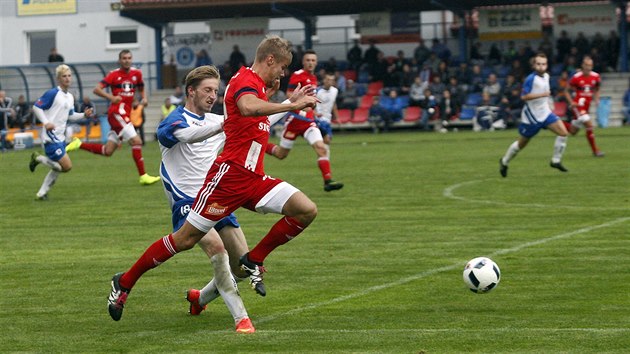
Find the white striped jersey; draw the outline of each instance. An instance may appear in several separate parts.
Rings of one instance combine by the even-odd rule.
[[[60,143],[65,142],[66,138],[65,133],[68,119],[74,120],[84,118],[84,113],[75,113],[74,108],[74,96],[69,92],[65,92],[58,86],[47,91],[35,102],[34,106],[43,110],[48,123],[52,123],[55,127],[52,131],[48,131],[43,126],[41,135],[44,143]]]
[[[542,97],[525,101],[521,116],[522,123],[527,124],[534,124],[544,122],[552,112],[550,107],[549,96]],[[522,89],[522,96],[532,93],[539,93],[550,92],[549,73],[544,73],[542,77],[535,72],[532,72],[524,81]]]
[[[316,96],[320,102],[317,103],[316,110],[318,114],[322,114],[322,116],[317,118],[326,121],[330,123],[332,118],[332,112],[338,93],[338,88],[332,86],[327,90],[322,87],[318,88]]]
[[[225,140],[225,136],[223,132],[199,142],[190,143],[180,141],[175,135],[175,131],[182,129],[200,129],[209,124],[215,125],[224,121],[223,116],[207,113],[203,116],[199,116],[187,110],[182,106],[180,106],[159,124],[157,135],[162,155],[162,160],[160,168],[160,173],[167,198],[171,207],[177,202],[183,199],[194,199],[199,189],[203,186],[206,175],[212,164],[223,147]]]

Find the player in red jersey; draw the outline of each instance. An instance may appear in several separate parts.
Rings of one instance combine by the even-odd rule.
[[[596,144],[593,129],[593,124],[589,114],[589,109],[592,101],[596,106],[599,105],[601,79],[599,74],[593,71],[593,62],[592,58],[585,56],[582,61],[581,70],[575,73],[570,80],[565,91],[565,96],[570,103],[570,107],[573,118],[570,122],[564,122],[567,129],[570,134],[575,135],[583,126],[586,130],[586,137],[592,149],[593,156],[598,157],[603,157],[604,153],[600,151]],[[571,91],[575,92],[572,98]]]
[[[142,96],[140,103],[146,107],[147,102],[141,70],[132,66],[132,53],[128,50],[122,50],[119,54],[119,68],[111,71],[93,90],[95,94],[110,101],[108,112],[108,121],[111,127],[106,144],[90,143],[82,143],[80,148],[99,155],[110,156],[114,153],[122,141],[128,141],[132,147],[132,155],[140,176],[139,181],[143,186],[158,182],[161,178],[148,175],[145,170],[142,149],[143,142],[130,120],[130,113],[132,109],[132,104],[137,92]],[[111,90],[111,94],[104,91],[108,86]]]
[[[267,147],[266,153],[274,156],[279,159],[283,159],[287,157],[294,144],[297,137],[302,136],[312,146],[318,157],[318,166],[322,174],[324,181],[324,191],[331,191],[343,188],[343,183],[337,182],[333,180],[331,171],[329,146],[325,144],[320,130],[316,123],[315,118],[314,110],[309,108],[302,111],[291,111],[287,116],[283,131],[281,140],[279,145],[269,143]],[[310,85],[317,86],[317,77],[313,74],[317,65],[317,56],[314,50],[308,50],[304,52],[302,61],[303,69],[294,72],[289,80],[288,93],[290,95],[296,87]]]
[[[258,45],[255,61],[251,68],[243,67],[233,76],[226,88],[225,97],[225,117],[223,129],[226,136],[224,150],[211,167],[190,211],[186,220],[180,229],[154,242],[126,273],[117,273],[112,280],[112,288],[108,302],[109,315],[115,320],[120,319],[129,293],[139,278],[147,271],[158,266],[180,252],[191,249],[219,221],[240,207],[261,213],[275,213],[284,215],[251,251],[240,258],[241,267],[250,277],[251,286],[255,289],[262,285],[263,261],[274,249],[297,236],[314,220],[317,214],[317,206],[304,194],[287,182],[265,175],[263,166],[264,154],[272,123],[282,118],[286,111],[314,107],[317,101],[313,91],[303,87],[296,91],[290,99],[282,103],[269,103],[265,89],[272,86],[280,78],[291,61],[290,45],[288,41],[277,36],[268,36]],[[224,252],[223,242],[217,241],[215,253]]]

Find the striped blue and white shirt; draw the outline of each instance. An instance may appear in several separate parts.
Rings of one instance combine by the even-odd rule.
[[[542,97],[525,101],[521,116],[522,123],[527,124],[535,124],[544,122],[551,113],[552,113],[549,100],[549,96]],[[535,72],[532,72],[524,81],[522,89],[522,96],[532,93],[536,94],[550,91],[549,74],[545,72],[542,77]]]

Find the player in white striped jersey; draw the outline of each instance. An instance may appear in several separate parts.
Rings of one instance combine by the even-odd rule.
[[[56,67],[55,71],[58,86],[47,91],[37,100],[33,107],[34,114],[43,125],[41,136],[46,155],[41,155],[35,152],[31,155],[29,168],[32,173],[38,164],[43,164],[51,169],[45,178],[35,197],[39,200],[46,200],[48,192],[60,174],[70,171],[72,167],[72,161],[66,152],[77,148],[81,141],[76,139],[66,147],[66,126],[68,120],[79,120],[91,116],[93,109],[89,108],[83,113],[74,113],[74,96],[68,91],[72,81],[72,73],[69,66],[63,64]]]
[[[558,137],[554,144],[554,149],[551,161],[550,166],[564,172],[568,171],[561,163],[562,156],[566,147],[566,141],[568,133],[562,121],[552,112],[549,99],[550,95],[549,74],[546,73],[547,67],[547,58],[545,54],[539,53],[534,58],[534,71],[524,80],[521,97],[525,102],[521,116],[521,123],[518,128],[520,136],[518,140],[511,144],[506,153],[499,161],[500,165],[500,173],[503,177],[507,177],[508,162],[515,157],[518,152],[526,147],[530,139],[534,137],[541,129],[548,129],[555,133]]]

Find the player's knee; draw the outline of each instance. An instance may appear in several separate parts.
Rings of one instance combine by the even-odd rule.
[[[304,225],[308,225],[313,222],[316,217],[318,213],[318,211],[317,207],[315,203],[311,201],[303,206],[302,213],[299,215],[299,219]]]

